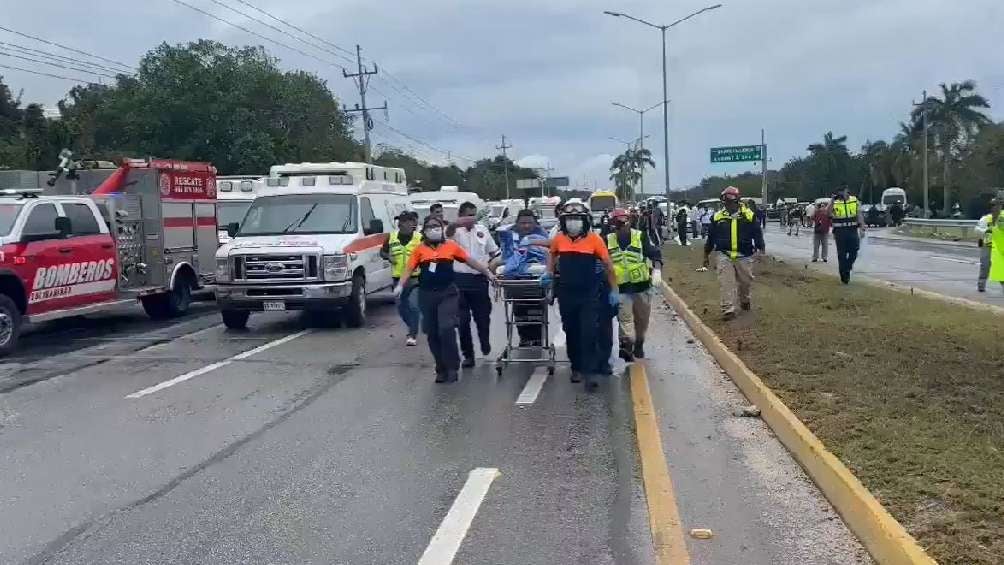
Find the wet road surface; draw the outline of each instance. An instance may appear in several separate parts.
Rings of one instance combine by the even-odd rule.
[[[373,304],[366,329],[307,328],[295,314],[258,314],[244,333],[224,330],[210,302],[179,321],[150,322],[137,310],[36,329],[17,356],[6,359],[0,379],[0,505],[0,563],[445,563],[443,547],[456,549],[454,563],[626,564],[654,562],[627,377],[613,377],[591,395],[569,382],[565,365],[552,378],[530,366],[513,365],[498,377],[492,364],[481,361],[456,384],[435,385],[426,347],[404,348],[402,327],[390,305]],[[760,421],[730,415],[744,400],[666,307],[659,306],[649,338],[648,375],[684,529],[706,526],[716,533],[711,540],[686,539],[693,563],[855,563],[866,561],[857,542]],[[495,353],[502,344],[501,305],[495,305]],[[536,396],[526,389],[542,382]]]
[[[977,292],[977,280],[979,264],[979,250],[974,244],[970,245],[933,241],[929,242],[898,238],[893,235],[890,228],[869,229],[854,267],[853,276],[863,276],[947,295],[1004,307],[1004,293],[999,285],[989,284],[987,293]],[[836,250],[831,234],[829,242],[829,262],[812,264],[812,228],[802,228],[798,236],[787,236],[787,230],[781,230],[775,221],[768,224],[765,235],[768,252],[773,255],[804,263],[823,271],[837,275]]]

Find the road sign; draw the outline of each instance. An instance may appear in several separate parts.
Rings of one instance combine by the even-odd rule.
[[[749,162],[762,160],[762,145],[747,145],[745,146],[736,146],[714,147],[710,149],[710,157],[712,163]]]
[[[516,189],[537,189],[541,188],[540,179],[536,178],[529,179],[517,179],[516,184]]]
[[[570,185],[570,181],[569,177],[566,176],[562,177],[547,177],[546,182],[548,187],[567,187]]]

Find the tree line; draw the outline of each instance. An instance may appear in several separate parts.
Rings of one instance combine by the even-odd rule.
[[[910,204],[923,207],[924,122],[926,113],[926,131],[930,214],[938,216],[950,215],[955,204],[959,203],[965,215],[975,217],[984,213],[990,197],[1004,185],[1004,122],[994,123],[987,114],[990,106],[986,98],[979,94],[975,81],[968,80],[959,83],[941,84],[938,92],[910,109],[896,134],[889,140],[867,141],[858,152],[848,149],[846,136],[827,131],[819,141],[806,146],[806,155],[793,157],[778,170],[768,171],[768,198],[793,197],[802,202],[829,196],[844,182],[865,202],[877,202],[884,188],[899,187],[906,190]],[[691,200],[716,196],[726,185],[736,185],[744,194],[760,196],[760,174],[744,173],[739,175],[708,177],[684,193]]]
[[[260,46],[233,47],[205,39],[181,45],[161,44],[144,55],[134,75],[118,75],[113,85],[75,85],[58,104],[58,118],[44,115],[42,104],[24,103],[0,77],[0,169],[53,170],[60,149],[69,148],[79,157],[116,161],[123,158],[152,156],[214,163],[220,174],[265,174],[276,163],[312,161],[362,161],[362,145],[353,138],[353,123],[323,79],[307,71],[281,71],[278,60]],[[536,173],[500,156],[482,158],[463,170],[455,165],[440,166],[426,163],[395,147],[383,144],[376,148],[376,164],[405,168],[410,184],[431,191],[448,184],[478,193],[482,198],[498,199],[506,195],[506,166],[509,170],[509,192],[515,198],[523,195],[514,188],[517,179],[534,177]]]

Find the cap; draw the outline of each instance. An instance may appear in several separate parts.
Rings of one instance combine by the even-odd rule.
[[[727,186],[721,193],[721,200],[738,200],[740,197],[740,193],[739,189],[733,186]]]

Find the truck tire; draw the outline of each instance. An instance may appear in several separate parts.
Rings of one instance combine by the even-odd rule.
[[[176,278],[174,286],[170,292],[148,296],[142,299],[143,306],[147,314],[153,319],[161,320],[184,315],[188,310],[192,300],[192,284],[191,277],[184,273]]]
[[[366,303],[365,280],[364,274],[357,273],[353,276],[351,293],[348,304],[344,308],[344,318],[346,326],[352,328],[358,328],[364,326],[366,319]]]
[[[22,321],[22,317],[16,305],[12,299],[6,295],[0,293],[0,357],[9,355],[15,351],[19,337]]]
[[[248,320],[250,315],[250,311],[242,310],[233,310],[223,309],[221,312],[223,322],[227,329],[246,329]]]

